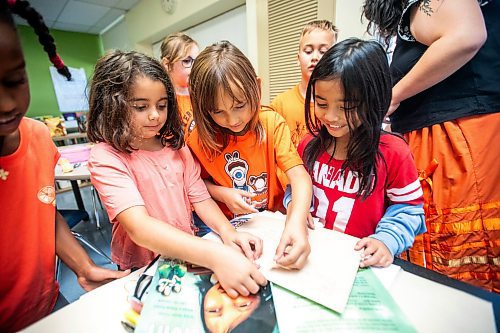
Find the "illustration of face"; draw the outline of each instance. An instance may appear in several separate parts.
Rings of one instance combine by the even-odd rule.
[[[137,138],[134,142],[134,147],[139,149],[150,141],[155,138],[167,119],[167,93],[164,84],[160,81],[155,81],[147,77],[139,76],[135,81],[131,88],[129,104],[132,111],[132,127],[134,134]]]
[[[24,58],[18,37],[14,28],[5,23],[0,23],[0,51],[0,89],[0,136],[6,136],[16,132],[23,117],[27,111],[30,99],[29,87]]]
[[[225,170],[233,182],[233,188],[236,188],[244,190],[248,190],[247,183],[247,176],[249,167],[247,162],[239,157],[239,153],[240,152],[236,151],[231,154],[227,153],[225,155],[226,162],[225,166]]]
[[[314,29],[302,37],[300,43],[298,55],[298,59],[303,79],[309,81],[311,74],[319,60],[321,59],[323,55],[335,42],[335,38],[333,32],[320,29]]]
[[[242,135],[246,133],[247,125],[251,120],[253,115],[253,111],[250,103],[246,100],[244,95],[240,92],[235,93],[235,100],[221,88],[218,94],[216,105],[216,109],[210,112],[210,114],[215,123],[222,127],[227,129],[235,135]],[[236,89],[232,91],[238,91],[233,85],[230,89]]]
[[[167,70],[169,76],[175,88],[188,88],[189,76],[191,72],[192,65],[199,53],[199,49],[197,45],[193,44],[189,49],[186,56],[177,61],[173,63],[170,70]]]
[[[212,287],[209,290],[205,296],[204,303],[203,302],[205,323],[211,333],[225,333],[232,330],[247,319],[260,305],[260,297],[256,295],[242,296],[241,295],[234,299],[228,296],[218,282]]]
[[[344,96],[343,88],[339,80],[319,80],[315,82],[315,117],[320,120],[321,124],[325,126],[329,133],[331,135],[336,138],[336,142],[341,146],[346,148],[350,135],[349,128],[347,123],[346,112],[356,112],[356,107],[346,110]],[[360,125],[355,116],[355,123],[351,125],[355,128]]]

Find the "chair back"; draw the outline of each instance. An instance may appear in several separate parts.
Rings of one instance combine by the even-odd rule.
[[[58,210],[58,211],[65,219],[70,229],[71,229],[77,225],[77,224],[83,220],[87,221],[91,218],[89,218],[89,214],[84,210],[74,209],[60,209],[62,210]]]

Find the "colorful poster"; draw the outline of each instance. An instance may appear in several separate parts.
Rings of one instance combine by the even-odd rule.
[[[276,285],[272,286],[278,324],[281,332],[294,333],[341,332],[357,333],[370,332],[395,332],[416,333],[415,329],[410,323],[387,291],[379,281],[371,269],[360,269],[357,274],[351,294],[344,312],[340,314]]]
[[[135,332],[140,333],[182,333],[209,332],[213,333],[233,331],[237,328],[247,332],[278,333],[274,304],[270,286],[261,289],[258,295],[242,296],[232,299],[226,294],[220,284],[214,281],[214,276],[202,268],[194,268],[181,261],[173,259],[160,258],[157,269],[150,286]]]

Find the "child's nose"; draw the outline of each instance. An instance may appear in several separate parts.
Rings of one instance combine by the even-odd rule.
[[[150,120],[154,120],[158,118],[159,116],[159,112],[155,109],[157,108],[153,108],[151,112],[149,114],[149,118]]]
[[[325,113],[325,120],[327,120],[329,122],[333,122],[338,121],[340,117],[337,111],[332,110]]]
[[[312,59],[317,60],[319,60],[320,56],[320,54],[319,50],[314,50],[312,54],[312,56],[313,54]]]
[[[228,118],[228,123],[230,126],[234,126],[239,124],[240,120],[239,116],[235,115],[230,115]]]

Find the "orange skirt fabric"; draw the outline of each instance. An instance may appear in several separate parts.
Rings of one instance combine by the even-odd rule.
[[[414,246],[409,250],[410,261],[462,281],[481,287],[490,291],[500,292],[500,113],[490,114],[463,118],[410,132],[405,135],[414,156],[424,192],[427,232],[416,239]]]

